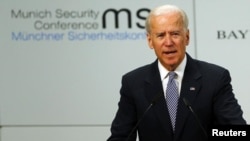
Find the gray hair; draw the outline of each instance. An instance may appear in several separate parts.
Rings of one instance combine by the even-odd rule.
[[[150,33],[151,19],[152,17],[164,14],[172,13],[173,12],[180,13],[181,16],[183,20],[184,28],[186,30],[188,29],[188,25],[189,23],[188,18],[185,12],[185,11],[178,7],[174,5],[164,5],[157,7],[152,10],[149,14],[146,20],[145,26],[147,33]]]

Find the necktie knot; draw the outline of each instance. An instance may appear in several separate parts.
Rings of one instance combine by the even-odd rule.
[[[173,81],[176,75],[177,74],[173,71],[172,71],[170,72],[169,73],[169,81]]]

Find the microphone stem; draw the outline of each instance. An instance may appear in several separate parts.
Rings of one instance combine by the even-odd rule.
[[[137,128],[143,118],[149,110],[150,110],[154,103],[152,102],[147,108],[144,112],[143,114],[138,121],[134,127],[131,131],[126,140],[127,141],[129,141],[130,138]]]
[[[200,127],[204,133],[206,137],[207,139],[208,137],[207,132],[206,131],[203,127],[196,113],[195,113],[190,105],[188,105],[188,107],[193,114],[196,119],[197,120]]]

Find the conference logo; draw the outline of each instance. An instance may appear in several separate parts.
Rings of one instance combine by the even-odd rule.
[[[238,40],[242,40],[247,39],[247,38],[249,35],[249,30],[247,29],[240,29],[238,30],[217,30],[217,39],[220,40],[233,40],[231,39]]]
[[[118,9],[114,8],[109,8],[105,10],[101,11],[92,9],[84,10],[65,10],[60,8],[53,10],[35,10],[13,9],[10,10],[11,19],[13,23],[17,23],[21,21],[26,24],[18,25],[20,29],[15,29],[15,31],[11,31],[11,39],[14,41],[60,41],[64,40],[75,41],[85,41],[108,40],[112,41],[117,40],[145,40],[146,36],[145,31],[145,22],[146,18],[150,11],[148,8],[142,8],[134,10],[127,8],[122,8]],[[28,30],[22,30],[22,26],[28,26]]]

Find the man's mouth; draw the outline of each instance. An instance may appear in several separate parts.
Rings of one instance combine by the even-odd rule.
[[[178,51],[165,51],[164,53],[168,55],[170,55],[176,53]]]

